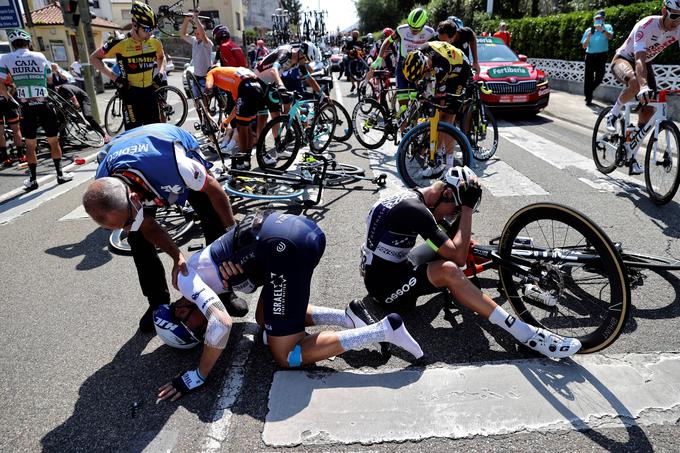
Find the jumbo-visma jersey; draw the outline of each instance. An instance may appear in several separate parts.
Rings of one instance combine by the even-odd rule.
[[[162,43],[157,39],[153,37],[141,42],[133,40],[129,35],[121,40],[115,40],[108,42],[99,50],[98,55],[101,58],[116,58],[128,80],[130,86],[140,88],[145,88],[152,85],[153,73],[154,66],[157,59],[163,57],[163,50]]]

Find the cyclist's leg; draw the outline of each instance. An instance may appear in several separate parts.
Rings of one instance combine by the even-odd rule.
[[[613,107],[610,113],[614,116],[618,116],[625,104],[632,101],[639,90],[639,86],[635,76],[634,65],[629,61],[620,57],[615,57],[611,64],[611,71],[617,81],[625,85]]]
[[[649,121],[654,114],[656,108],[646,104],[641,110],[639,114],[638,121],[638,127],[643,128]],[[651,63],[647,63],[647,80],[649,88],[655,91],[657,90],[657,86],[653,67]]]
[[[397,92],[396,96],[399,108],[398,114],[402,113],[405,110],[410,98],[409,93],[412,85],[407,81],[403,74],[403,59],[400,58],[397,62],[396,69],[396,80]]]
[[[129,88],[121,93],[123,118],[124,127],[126,131],[140,126],[144,124],[141,120],[140,112],[137,106],[136,97],[136,90],[132,88]]]

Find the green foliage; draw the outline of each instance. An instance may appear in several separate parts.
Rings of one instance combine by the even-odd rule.
[[[282,8],[288,10],[291,14],[290,19],[290,23],[294,24],[298,24],[299,17],[299,13],[302,7],[301,0],[281,0]]]
[[[512,33],[512,46],[515,51],[532,57],[568,60],[582,60],[585,53],[580,42],[586,28],[592,25],[592,17],[597,10],[574,12],[550,16],[516,19],[504,19],[508,25],[507,29]],[[660,2],[637,3],[625,6],[616,6],[605,8],[606,20],[614,29],[614,38],[610,41],[609,58],[613,57],[615,51],[625,40],[636,22],[646,16],[660,14]],[[497,30],[500,19],[495,17],[490,19],[484,14],[475,14],[474,27],[478,35],[485,31],[491,34]],[[680,50],[674,45],[669,47],[652,62],[659,64],[677,64],[680,60]]]

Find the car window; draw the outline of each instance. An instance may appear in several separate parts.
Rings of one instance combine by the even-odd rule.
[[[504,44],[500,44],[492,42],[478,42],[478,46],[477,50],[479,62],[490,62],[519,61],[519,59],[515,53],[508,47]]]

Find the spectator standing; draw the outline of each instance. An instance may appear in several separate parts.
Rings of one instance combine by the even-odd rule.
[[[215,44],[219,46],[218,56],[219,56],[220,65],[224,67],[248,67],[245,55],[244,54],[243,49],[233,42],[231,38],[229,29],[223,25],[217,25],[213,30],[213,37],[215,41]]]
[[[76,84],[79,88],[84,89],[84,79],[82,75],[82,66],[79,60],[75,60],[69,67],[70,73],[75,77]]]
[[[248,59],[249,67],[252,68],[255,66],[257,59],[257,51],[256,47],[254,43],[252,43],[248,45],[248,48],[247,55]]]
[[[267,56],[270,52],[268,48],[265,45],[265,44],[264,40],[260,39],[258,40],[257,41],[257,56],[256,54],[257,59],[263,58]]]
[[[507,24],[504,22],[500,22],[499,26],[499,30],[493,34],[493,37],[496,37],[502,39],[506,45],[506,46],[510,47],[511,41],[511,33],[507,31]]]
[[[213,43],[207,36],[204,28],[198,16],[199,10],[192,11],[192,16],[186,16],[180,29],[180,38],[192,46],[192,55],[193,71],[200,85],[205,88],[205,81],[207,73],[211,65],[211,52],[213,47]],[[189,23],[193,24],[194,30],[193,37],[187,34]]]
[[[584,87],[584,92],[586,105],[592,105],[592,96],[594,91],[604,78],[609,42],[614,36],[613,29],[610,24],[606,24],[604,20],[604,12],[600,11],[593,17],[593,25],[585,30],[581,42],[583,47],[586,51],[585,62]]]

